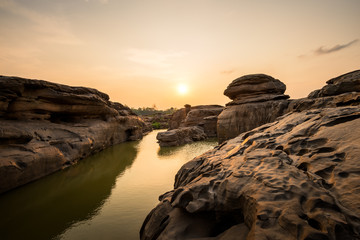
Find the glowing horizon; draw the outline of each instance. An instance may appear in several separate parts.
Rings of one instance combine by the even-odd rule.
[[[262,73],[270,75],[285,83],[287,87],[286,93],[292,98],[306,97],[311,91],[322,87],[328,79],[359,68],[360,52],[360,16],[358,12],[360,0],[346,0],[294,1],[280,0],[275,3],[265,0],[245,1],[229,0],[225,2],[214,0],[200,0],[178,1],[156,0],[151,1],[79,0],[47,1],[0,0],[0,75],[7,75],[38,79],[74,86],[81,86],[95,88],[109,95],[111,100],[136,108],[156,105],[160,109],[175,107],[179,108],[186,104],[194,105],[207,104],[225,104],[231,100],[222,94],[228,84],[236,78],[247,74]],[[187,94],[181,94],[177,88],[179,83],[187,84],[188,90]]]

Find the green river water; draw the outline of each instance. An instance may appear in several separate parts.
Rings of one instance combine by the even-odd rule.
[[[109,148],[81,161],[75,165],[32,183],[4,194],[0,195],[0,239],[18,240],[29,239],[39,240],[60,239],[122,239],[126,240],[139,239],[139,231],[142,223],[146,216],[158,203],[158,196],[173,188],[175,174],[183,164],[218,144],[214,141],[206,141],[193,143],[180,147],[160,148],[156,142],[156,135],[158,131],[153,131],[140,141],[123,143]]]

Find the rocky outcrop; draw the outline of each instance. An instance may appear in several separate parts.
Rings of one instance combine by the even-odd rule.
[[[141,239],[182,239],[208,237],[208,239],[230,239],[235,236],[240,239],[357,239],[360,235],[360,172],[358,168],[360,157],[360,133],[351,129],[360,129],[360,107],[341,107],[336,108],[319,109],[289,114],[272,123],[264,125],[227,142],[185,164],[176,175],[174,190],[160,196],[160,203],[145,220],[141,233]]]
[[[109,96],[94,89],[79,87],[73,87],[37,80],[0,76],[0,193],[22,185],[52,173],[75,163],[80,159],[102,150],[107,147],[124,141],[141,139],[144,122],[128,108],[118,103],[109,102]]]
[[[322,89],[311,92],[308,97],[311,98],[316,98],[330,96],[339,95],[344,93],[353,92],[360,92],[360,70],[355,70],[357,71],[350,72],[329,80],[327,81],[327,85],[322,88]]]
[[[227,88],[224,92],[224,94],[233,100],[226,105],[226,107],[218,117],[217,128],[217,134],[220,143],[228,139],[234,138],[243,132],[250,130],[263,124],[271,122],[284,113],[288,106],[289,102],[288,100],[289,96],[283,94],[287,88],[282,82],[270,76],[263,74],[251,74],[235,79]]]
[[[191,126],[193,127],[182,127],[177,129],[169,130],[165,132],[159,132],[156,137],[161,147],[176,146],[178,146],[197,141],[205,140],[207,137],[203,129],[199,127],[195,126]]]
[[[358,83],[354,81],[354,87],[350,88],[352,92],[342,92],[338,95],[328,95],[290,101],[288,113],[271,122],[241,134],[237,137],[227,141],[187,163],[180,169],[175,178],[174,189],[160,196],[160,203],[149,213],[140,231],[141,239],[242,239],[360,239],[360,172],[359,167],[360,157],[360,104],[357,89]],[[346,82],[351,80],[344,74],[343,78]]]
[[[173,114],[169,122],[169,130],[178,128],[183,127],[196,126],[200,126],[202,127],[206,125],[210,125],[211,118],[217,120],[217,116],[223,111],[224,107],[219,105],[205,105],[191,106],[187,104],[185,107],[178,110]],[[208,129],[210,134],[216,135],[216,128],[212,129],[211,130],[211,126],[205,127]]]
[[[177,146],[196,141],[203,140],[209,137],[217,137],[217,117],[222,111],[224,107],[217,105],[201,105],[192,107],[187,104],[184,108],[180,109],[173,114],[169,122],[169,133],[163,132],[159,133],[157,138],[159,142],[160,146]],[[176,140],[179,135],[183,136],[187,136],[185,142],[184,140],[180,141]],[[198,138],[200,129],[204,133],[205,138],[202,137]],[[167,136],[171,136],[173,140],[169,141]],[[189,129],[193,129],[191,132]],[[188,140],[193,139],[192,141]],[[164,139],[166,139],[164,143]]]
[[[286,112],[297,111],[303,111],[308,109],[319,108],[345,106],[355,106],[360,104],[360,69],[340,76],[329,80],[325,83],[328,83],[322,89],[316,90],[310,93],[308,97],[291,101]]]
[[[169,122],[169,130],[176,129],[180,127],[183,127],[184,125],[183,123],[187,115],[191,109],[191,105],[187,104],[184,106],[185,107],[178,110],[172,114],[170,119]]]

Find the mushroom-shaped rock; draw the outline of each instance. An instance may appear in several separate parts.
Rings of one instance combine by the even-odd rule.
[[[275,98],[277,96],[282,96],[286,89],[286,85],[280,81],[268,75],[262,74],[249,74],[251,75],[246,75],[233,80],[224,92],[224,95],[228,96],[231,100],[237,100],[249,98],[250,99],[256,97],[260,95],[264,95],[268,96],[273,94]]]
[[[282,115],[287,107],[289,96],[283,94],[286,89],[286,85],[280,81],[270,76],[263,74],[249,74],[236,79],[230,84],[224,92],[224,94],[234,101],[228,103],[226,108],[218,117],[217,130],[219,142],[222,142],[228,139],[236,137],[241,133],[252,129],[266,123],[274,121],[277,117]]]

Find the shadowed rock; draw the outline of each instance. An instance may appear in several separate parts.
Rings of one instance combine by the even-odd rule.
[[[163,132],[159,133],[157,138],[159,142],[160,146],[177,146],[196,141],[203,140],[209,137],[217,137],[217,117],[222,111],[224,107],[217,105],[201,105],[192,107],[187,104],[184,108],[180,109],[173,114],[169,122],[169,129],[167,132]],[[184,140],[178,139],[184,137],[186,138]]]
[[[0,76],[0,193],[22,185],[47,175],[75,163],[79,160],[112,145],[129,140],[136,140],[142,138],[142,129],[145,123],[133,113],[129,108],[117,103],[110,102],[108,95],[91,88],[79,87],[74,87],[38,80],[25,79],[21,78]]]
[[[195,126],[191,126],[193,127],[184,127],[176,129],[165,131],[167,132],[159,132],[156,137],[161,147],[174,146],[178,146],[182,145],[196,141],[200,141],[206,139],[207,137],[203,129],[199,127]]]

